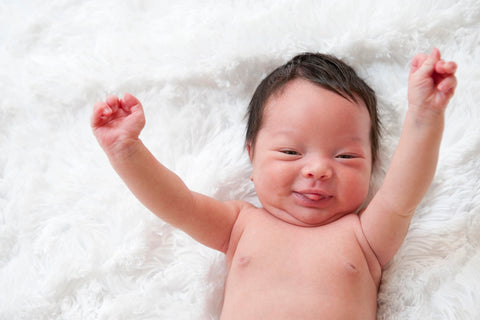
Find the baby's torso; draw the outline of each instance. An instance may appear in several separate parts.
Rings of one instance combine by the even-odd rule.
[[[233,231],[227,258],[228,276],[225,289],[225,299],[222,314],[222,320],[239,319],[375,319],[377,292],[381,274],[381,270],[361,231],[359,220],[356,215],[348,215],[331,224],[314,228],[307,228],[291,225],[275,218],[262,209],[252,209],[241,214]]]

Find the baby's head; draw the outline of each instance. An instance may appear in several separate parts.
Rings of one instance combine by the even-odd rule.
[[[371,126],[370,136],[372,163],[376,161],[379,144],[380,124],[376,107],[376,97],[374,92],[356,73],[352,68],[340,60],[330,55],[318,53],[304,53],[296,56],[285,64],[279,67],[272,72],[259,84],[250,102],[248,110],[248,118],[246,138],[246,143],[253,148],[255,144],[258,133],[261,128],[265,107],[269,98],[273,95],[280,92],[287,83],[295,79],[305,79],[325,89],[333,92],[357,104],[362,100],[369,113]]]

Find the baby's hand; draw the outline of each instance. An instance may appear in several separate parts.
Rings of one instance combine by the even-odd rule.
[[[408,96],[409,105],[418,108],[429,108],[436,111],[444,111],[449,101],[453,95],[457,84],[455,74],[457,67],[456,62],[446,62],[440,58],[440,54],[439,50],[434,48],[429,56],[422,53],[417,55],[413,58],[409,77]]]
[[[126,93],[123,99],[113,96],[109,96],[105,102],[97,102],[94,106],[94,110],[91,119],[91,125],[93,132],[97,139],[100,145],[107,153],[130,142],[138,140],[139,135],[145,124],[145,119],[143,109],[141,103],[132,95]]]

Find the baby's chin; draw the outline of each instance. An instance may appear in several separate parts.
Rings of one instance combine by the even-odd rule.
[[[328,214],[321,214],[313,212],[310,214],[305,214],[301,216],[297,214],[283,209],[271,207],[264,207],[264,210],[274,217],[282,221],[295,226],[302,227],[319,227],[333,222],[352,212]]]

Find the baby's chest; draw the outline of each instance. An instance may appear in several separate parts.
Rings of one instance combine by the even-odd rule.
[[[331,318],[330,316],[342,314],[344,319],[353,319],[354,315],[362,319],[374,319],[378,282],[370,272],[369,265],[353,229],[346,224],[332,224],[327,227],[311,228],[296,227],[285,223],[276,223],[266,219],[266,223],[246,224],[244,228],[239,229],[240,236],[236,238],[228,263],[228,275],[225,290],[225,309],[230,311],[229,306],[247,305],[258,314],[271,314],[272,310],[277,310],[275,318],[283,319],[294,313],[298,319],[316,318]]]
[[[357,282],[361,280],[371,279],[367,261],[353,231],[344,226],[337,225],[315,228],[305,228],[288,225],[266,225],[260,226],[247,226],[238,242],[236,251],[232,258],[230,270],[240,276],[259,278],[270,278],[271,282],[281,279],[285,281],[304,282],[313,285],[317,282],[323,286],[328,281],[336,280]]]

